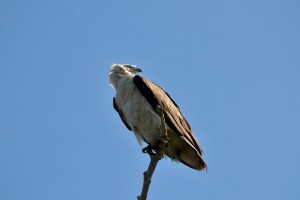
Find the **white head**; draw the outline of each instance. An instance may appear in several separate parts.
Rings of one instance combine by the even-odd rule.
[[[120,78],[133,78],[137,72],[142,72],[142,69],[139,68],[134,65],[126,64],[113,64],[111,67],[109,74],[109,80],[112,87],[115,88],[117,87],[117,83]]]

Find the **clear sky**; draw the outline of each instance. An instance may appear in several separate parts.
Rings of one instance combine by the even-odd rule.
[[[166,159],[161,160],[154,175],[149,194],[149,199],[258,200],[300,200],[300,2],[295,0],[210,1],[188,0],[183,1],[175,0],[91,0],[33,1],[9,0],[0,3],[0,200],[64,200],[135,199],[140,192],[142,184],[142,174],[149,164],[149,157],[143,154],[133,134],[127,130],[112,107],[112,101],[115,91],[109,86],[108,77],[109,66],[113,63],[129,63],[142,67],[144,75],[165,88],[180,106],[202,146],[209,168],[208,172],[199,172]]]

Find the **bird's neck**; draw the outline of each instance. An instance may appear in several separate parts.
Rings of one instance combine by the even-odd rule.
[[[110,83],[113,88],[117,89],[119,84],[121,84],[121,82],[130,80],[131,79],[136,75],[133,74],[128,72],[126,73],[111,73],[109,76]]]

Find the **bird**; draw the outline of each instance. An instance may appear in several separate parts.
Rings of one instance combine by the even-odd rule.
[[[109,73],[109,80],[111,87],[116,90],[116,95],[113,99],[113,106],[128,130],[133,132],[137,140],[141,145],[143,141],[155,150],[155,149],[160,143],[160,128],[163,122],[157,112],[157,106],[159,106],[164,114],[167,133],[169,138],[167,147],[165,153],[172,160],[180,162],[193,169],[201,171],[208,168],[203,156],[203,151],[197,139],[193,133],[190,125],[182,113],[178,105],[164,89],[145,77],[138,75],[143,70],[135,65],[127,64],[112,64]]]

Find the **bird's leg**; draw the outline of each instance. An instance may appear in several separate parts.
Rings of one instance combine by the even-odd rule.
[[[149,144],[144,148],[142,150],[143,153],[146,153],[150,155],[150,156],[156,154],[154,153],[158,153],[157,152],[160,147],[162,143],[166,143],[166,150],[168,147],[168,142],[167,144],[168,139],[167,137],[167,140],[166,140],[160,137],[156,142],[155,145],[151,145]]]
[[[163,136],[161,136],[158,141],[157,144],[158,144],[156,149],[158,149],[163,142],[165,144],[165,148],[168,149],[169,147],[169,142],[168,144],[169,138],[168,136],[167,136],[163,138]]]

